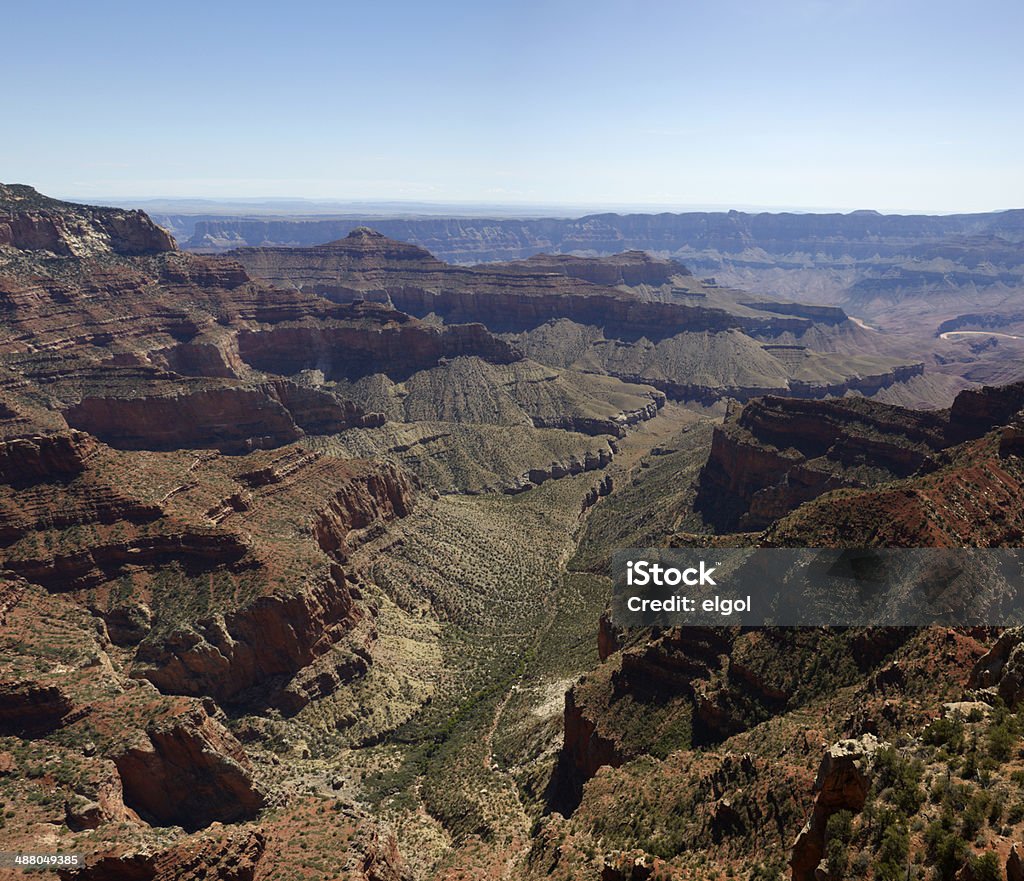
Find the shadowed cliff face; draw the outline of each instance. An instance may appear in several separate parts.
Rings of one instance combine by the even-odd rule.
[[[359,406],[326,393],[284,382],[266,384],[254,389],[228,387],[199,389],[176,395],[136,397],[88,397],[64,412],[69,424],[86,431],[119,449],[167,450],[212,447],[228,453],[246,452],[255,449],[278,447],[296,441],[307,434],[332,434],[349,428],[379,424],[383,419],[378,415],[365,413]]]
[[[773,398],[758,399],[732,411],[714,434],[709,459],[701,473],[696,507],[718,530],[740,529],[750,531],[769,527],[806,502],[838,489],[861,489],[947,468],[952,457],[966,463],[971,454],[953,449],[955,444],[976,439],[996,429],[1003,440],[997,443],[997,455],[1011,462],[1015,435],[1011,422],[1024,404],[1022,384],[960,392],[949,411],[922,412],[856,399],[821,402],[807,402]],[[884,510],[911,512],[917,505],[911,488],[882,489],[875,495],[857,495],[858,503],[837,502],[835,510],[848,509],[840,519],[851,529],[851,513],[868,505],[880,523],[890,517]],[[771,535],[787,544],[804,544],[792,530],[814,510],[827,519],[828,502],[783,521]],[[935,542],[945,545],[952,536],[920,535],[925,547]],[[885,543],[864,533],[867,523],[851,532],[870,544]],[[988,443],[972,447],[974,455],[988,457]],[[1012,526],[999,542],[1010,543],[1014,534]],[[959,528],[971,529],[969,517]],[[1000,495],[1014,491],[1008,486]]]
[[[291,375],[306,370],[318,370],[328,379],[355,379],[374,374],[383,374],[394,380],[405,380],[417,371],[434,367],[443,359],[469,356],[481,358],[491,363],[505,364],[521,359],[520,353],[511,345],[494,337],[480,324],[468,324],[439,328],[411,321],[376,327],[372,333],[353,323],[347,325],[326,323],[318,326],[280,326],[257,333],[241,332],[238,341],[240,357],[251,366],[274,374]]]
[[[173,722],[153,725],[139,738],[139,742],[113,758],[123,786],[125,804],[158,825],[180,825],[189,830],[200,829],[215,821],[230,822],[254,817],[265,803],[264,796],[253,779],[251,766],[240,744],[227,730],[198,706],[189,713],[174,718]]]
[[[924,413],[858,399],[817,402],[760,397],[732,411],[722,426],[715,429],[710,456],[701,474],[697,508],[721,530],[763,528],[803,503],[833,489],[862,486],[913,474],[944,444],[948,413]]]

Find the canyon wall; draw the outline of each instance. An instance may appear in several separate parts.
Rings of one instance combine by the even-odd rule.
[[[372,226],[388,237],[420,245],[442,259],[458,263],[520,259],[544,252],[593,252],[604,255],[634,249],[673,253],[686,248],[736,253],[757,247],[770,254],[826,253],[830,258],[868,259],[880,254],[904,253],[911,245],[940,238],[987,233],[1024,238],[1024,210],[987,214],[935,216],[919,215],[883,215],[870,211],[841,214],[751,214],[737,211],[648,214],[597,214],[573,219],[543,218],[531,220],[509,219],[431,218],[402,220],[372,219]],[[247,218],[218,218],[196,221],[186,247],[223,250],[235,247],[274,244],[307,247],[340,238],[367,221],[351,220],[263,220]]]

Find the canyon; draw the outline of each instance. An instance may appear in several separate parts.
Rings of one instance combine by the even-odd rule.
[[[955,260],[943,311],[983,274],[1009,289],[1020,213],[927,217],[702,214],[525,221],[236,222],[200,221],[185,251],[145,213],[59,202],[20,185],[0,185],[0,827],[11,848],[85,853],[86,867],[60,870],[65,879],[520,879],[841,878],[835,841],[864,878],[895,879],[877,856],[907,840],[901,860],[967,881],[986,852],[1009,874],[1024,841],[1019,795],[1020,634],[1017,630],[676,628],[618,631],[607,615],[610,553],[626,546],[723,547],[1017,546],[1022,540],[1023,391],[1009,341],[944,340],[896,327],[920,306],[933,261]],[[880,293],[910,310],[888,328],[849,317],[871,314]],[[847,285],[807,299],[816,272]],[[945,839],[977,813],[981,819],[961,844]]]
[[[682,262],[714,288],[731,286],[773,301],[797,302],[803,306],[839,308],[873,328],[904,335],[902,353],[913,350],[944,365],[933,382],[918,385],[924,394],[891,401],[916,406],[944,406],[968,381],[998,383],[1020,379],[1020,370],[1008,370],[1008,357],[1020,360],[1021,313],[1017,302],[1024,284],[1020,254],[1022,212],[1014,210],[986,214],[902,215],[863,211],[835,214],[712,212],[644,214],[598,214],[572,218],[327,218],[161,215],[161,219],[190,249],[213,253],[234,249],[305,249],[341,238],[367,224],[390,238],[425,248],[442,259],[462,265],[522,262],[565,274],[565,260],[579,265],[630,250]],[[632,283],[619,269],[579,276],[596,283]],[[953,329],[979,333],[982,339],[946,338],[947,346],[935,340]]]

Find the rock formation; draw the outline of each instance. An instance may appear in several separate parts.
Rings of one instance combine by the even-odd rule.
[[[70,425],[83,430],[119,449],[167,450],[212,447],[228,453],[242,453],[250,450],[283,446],[309,434],[332,434],[352,427],[369,426],[381,421],[378,417],[365,413],[353,402],[341,400],[327,393],[278,381],[249,389],[234,386],[203,388],[176,394],[135,397],[88,397],[66,410],[64,415]]]
[[[815,871],[824,854],[826,825],[829,817],[840,810],[860,811],[863,807],[871,784],[871,768],[875,754],[882,745],[872,734],[865,734],[860,739],[840,741],[829,748],[822,759],[814,785],[815,795],[812,815],[794,843],[790,865],[794,881],[812,881],[815,877]]]
[[[336,874],[361,881],[405,881],[412,877],[692,877],[718,868],[765,877],[810,815],[794,864],[815,870],[829,811],[858,808],[869,762],[845,748],[828,752],[813,807],[811,778],[824,744],[869,734],[925,751],[947,724],[969,726],[970,743],[995,744],[1006,712],[980,699],[1017,701],[1016,643],[986,633],[695,628],[622,633],[604,619],[608,549],[635,541],[706,547],[739,543],[1019,544],[1023,526],[1018,388],[982,389],[942,412],[920,413],[857,398],[813,402],[812,397],[931,382],[936,359],[886,353],[886,341],[836,308],[752,295],[692,274],[675,261],[627,249],[659,225],[641,218],[598,221],[574,234],[587,255],[615,241],[616,258],[553,254],[494,266],[460,267],[366,230],[320,248],[253,248],[234,257],[183,253],[142,214],[56,202],[19,187],[0,189],[0,823],[11,848],[85,850],[89,863],[65,878],[255,879]],[[707,239],[749,244],[751,223],[786,247],[807,244],[807,221],[731,220]],[[681,401],[719,402],[726,395],[752,400],[714,432],[717,415]],[[890,220],[850,219],[867,241]],[[718,528],[766,529],[757,535],[710,534]],[[947,704],[951,719],[926,729]],[[994,793],[1007,785],[993,765]]]
[[[202,828],[215,821],[228,822],[251,818],[264,806],[265,798],[253,779],[250,765],[240,744],[219,722],[209,716],[200,705],[186,715],[176,717],[167,724],[158,722],[148,727],[137,745],[132,745],[113,758],[122,783],[125,804],[153,823],[161,825],[179,825],[190,830]]]
[[[309,248],[243,248],[230,255],[258,277],[291,292],[310,291],[340,303],[374,299],[421,318],[438,317],[449,323],[479,322],[495,333],[507,334],[531,358],[552,366],[596,369],[627,382],[651,384],[673,398],[711,403],[727,395],[743,399],[768,392],[814,398],[856,390],[868,395],[921,374],[924,366],[883,356],[839,357],[838,345],[828,344],[825,352],[812,352],[801,342],[806,335],[849,337],[868,333],[850,322],[841,309],[763,299],[697,282],[681,264],[630,251],[605,260],[544,255],[520,262],[461,267],[444,264],[422,248],[389,239],[374,230],[359,227],[342,239]],[[321,358],[329,372],[337,369],[330,358]]]
[[[230,254],[253,274],[279,286],[306,289],[342,303],[360,299],[385,299],[395,307],[414,316],[439,315],[451,323],[479,321],[494,331],[516,331],[534,328],[548,321],[564,318],[605,328],[607,335],[629,339],[644,335],[656,339],[682,332],[720,331],[733,328],[770,333],[799,332],[812,326],[809,318],[741,316],[704,305],[650,302],[616,287],[591,281],[597,270],[585,271],[577,261],[548,257],[519,263],[466,267],[448,266],[421,248],[388,239],[376,231],[359,227],[343,239],[307,249],[290,248],[239,250]],[[624,276],[638,284],[668,285],[675,276],[690,274],[677,264],[624,253],[606,265],[620,277],[624,266],[642,266],[644,270]]]
[[[0,733],[27,736],[43,734],[58,728],[72,708],[71,700],[55,685],[43,685],[29,680],[0,682]]]
[[[631,248],[670,254],[685,250],[751,259],[745,252],[759,248],[772,263],[802,254],[821,254],[834,260],[906,255],[908,242],[936,242],[961,234],[988,231],[1010,237],[1021,228],[1020,210],[988,214],[936,216],[881,215],[875,212],[855,212],[848,214],[750,214],[735,211],[648,215],[601,214],[566,220],[439,219],[374,220],[374,226],[387,236],[424,247],[446,260],[461,263],[525,258],[541,252],[566,253],[584,251],[611,255]],[[360,221],[215,219],[195,222],[187,246],[195,248],[225,248],[276,243],[308,247],[347,235]]]
[[[970,684],[973,688],[984,689],[996,694],[1011,708],[1017,708],[1024,696],[1024,628],[1014,627],[1003,631],[988,652],[978,660],[971,673]]]
[[[228,881],[255,881],[260,862],[266,846],[266,835],[251,829],[229,834],[225,840],[210,838],[201,839],[198,844],[180,845],[161,851],[102,855],[85,868],[74,870],[60,870],[58,874],[62,881],[201,881],[212,878]]]
[[[171,236],[152,222],[143,212],[87,206],[76,206],[76,212],[68,212],[66,204],[43,196],[29,186],[0,184],[0,247],[7,246],[26,251],[48,251],[56,254],[83,257],[110,252],[123,255],[140,255],[174,250],[176,246]]]
[[[931,454],[945,446],[946,414],[923,413],[854,398],[817,402],[764,397],[732,410],[723,425],[715,430],[709,461],[701,473],[701,492],[696,503],[709,519],[720,526],[752,530],[765,527],[802,504],[829,491],[911,475],[925,464]]]

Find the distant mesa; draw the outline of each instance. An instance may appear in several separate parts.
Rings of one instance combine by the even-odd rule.
[[[554,367],[600,371],[628,382],[651,384],[671,398],[711,403],[726,396],[741,399],[767,393],[815,397],[857,390],[867,395],[920,374],[923,365],[883,354],[865,355],[859,338],[870,333],[852,323],[842,309],[756,296],[721,285],[699,282],[683,264],[635,249],[607,257],[541,254],[519,261],[453,267],[423,248],[358,227],[343,238],[313,247],[242,248],[228,253],[252,274],[279,288],[311,292],[335,302],[380,301],[416,317],[452,323],[478,323],[515,344],[527,357]],[[813,345],[802,342],[808,335],[817,337]]]

